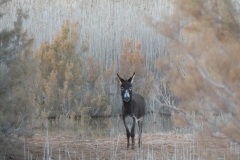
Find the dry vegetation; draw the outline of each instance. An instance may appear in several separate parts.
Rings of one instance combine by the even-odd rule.
[[[136,41],[135,46],[133,49],[132,42],[128,40],[126,40],[122,52],[120,56],[120,64],[119,73],[125,78],[130,76],[128,75],[130,75],[135,72],[137,76],[136,77],[134,80],[135,81],[134,86],[134,92],[136,92],[144,96],[145,97],[149,97],[149,94],[153,87],[153,83],[154,79],[152,74],[147,70],[146,65],[146,59],[142,53],[141,55],[141,45],[137,42]]]
[[[115,99],[119,92],[115,89],[117,85],[114,70],[116,61],[108,68],[96,60],[95,56],[84,56],[76,48],[80,37],[77,31],[79,27],[77,23],[70,24],[67,20],[62,28],[62,30],[56,34],[56,37],[52,44],[45,42],[40,46],[40,49],[35,52],[36,57],[35,57],[38,62],[38,75],[37,79],[38,83],[37,98],[37,102],[39,109],[39,115],[41,118],[43,113],[48,117],[56,118],[63,114],[67,117],[73,114],[78,117],[78,116],[89,115],[93,117],[96,116],[109,116],[112,112],[113,106],[116,104]],[[140,44],[136,42],[135,49],[132,48],[132,42],[126,41],[119,59],[120,74],[127,76],[134,72],[138,75],[136,78],[136,84],[134,88],[135,92],[143,94],[145,97],[149,97],[150,90],[152,92],[154,77],[146,68],[146,58],[140,53],[141,48]]]
[[[226,139],[226,137],[220,136],[214,138],[210,138],[207,136],[195,139],[192,134],[173,134],[170,133],[166,134],[159,134],[155,135],[149,134],[143,134],[143,144],[141,149],[137,148],[135,150],[127,149],[126,144],[126,136],[119,136],[108,138],[89,139],[87,138],[83,139],[79,139],[72,135],[68,135],[56,134],[48,136],[37,135],[33,138],[28,140],[25,146],[26,158],[31,159],[36,157],[40,158],[44,157],[47,159],[82,159],[80,160],[87,159],[144,159],[149,160],[156,159],[160,160],[173,159],[226,159],[231,160],[239,158],[239,144],[231,142]]]
[[[239,99],[240,79],[239,75],[240,71],[239,61],[240,59],[239,49],[240,51],[239,40],[240,31],[239,22],[239,10],[236,6],[237,2],[233,1],[218,1],[214,0],[208,1],[183,0],[175,2],[175,12],[171,15],[166,15],[163,20],[156,23],[149,22],[159,33],[163,34],[172,41],[169,47],[169,55],[164,59],[159,59],[156,64],[157,68],[165,72],[164,82],[170,89],[172,94],[179,99],[179,109],[182,115],[175,115],[175,121],[183,128],[186,123],[201,132],[206,133],[211,135],[217,132],[221,133],[235,141],[240,142],[239,131],[240,123],[239,119],[240,103]]]
[[[52,44],[45,42],[41,45],[39,50],[36,53],[36,58],[39,62],[38,81],[38,90],[37,99],[41,115],[42,110],[48,117],[56,118],[63,114],[67,117],[73,114],[78,117],[79,116],[87,115],[94,116],[109,116],[112,111],[112,106],[111,104],[113,97],[116,93],[112,93],[113,84],[112,82],[115,77],[113,73],[113,64],[108,68],[104,68],[102,64],[98,62],[94,56],[83,56],[76,48],[80,37],[77,30],[80,29],[77,23],[70,24],[67,20],[61,30],[56,36],[56,37]]]
[[[35,62],[32,55],[32,48],[33,40],[28,36],[26,31],[22,31],[22,22],[26,15],[19,10],[18,13],[17,20],[14,25],[14,28],[10,30],[6,29],[0,32],[0,145],[0,154],[17,152],[17,148],[16,145],[20,143],[19,139],[17,137],[23,136],[32,137],[30,120],[34,117],[33,114],[36,113],[36,104],[34,100],[34,90],[31,90],[36,86],[33,82],[35,75],[36,67]]]
[[[24,159],[41,158],[50,158],[61,159],[65,158],[78,159],[239,159],[240,125],[240,83],[240,64],[239,43],[240,29],[239,25],[240,17],[240,11],[237,7],[237,1],[211,0],[207,1],[189,0],[176,0],[174,4],[174,9],[170,15],[169,11],[159,20],[147,18],[147,24],[152,27],[152,33],[139,38],[142,44],[128,40],[116,40],[115,36],[129,30],[125,25],[125,29],[111,23],[109,28],[101,25],[98,29],[93,25],[92,42],[88,42],[89,37],[81,32],[87,27],[76,23],[65,22],[59,32],[55,34],[53,40],[43,42],[38,49],[33,49],[33,41],[22,28],[22,19],[28,17],[20,11],[13,28],[0,31],[0,151],[4,158],[12,158],[13,153],[21,155]],[[173,109],[173,118],[175,126],[172,134],[143,135],[143,148],[139,150],[126,150],[125,140],[123,136],[99,139],[94,139],[94,128],[85,131],[93,136],[89,138],[77,137],[73,135],[32,135],[31,126],[35,123],[44,126],[45,118],[59,118],[58,128],[68,130],[73,124],[75,118],[103,117],[119,114],[121,106],[119,95],[119,85],[115,75],[118,71],[124,78],[136,71],[136,78],[134,82],[134,92],[141,94],[147,99],[148,111],[158,112],[160,108],[169,115]],[[161,41],[154,35],[156,31],[168,38]],[[96,0],[96,7],[86,4],[90,11],[95,11],[97,5],[104,7]],[[111,8],[116,3],[107,2],[107,9]],[[96,15],[92,17],[96,22],[103,20]],[[100,29],[104,38],[96,36]],[[137,22],[139,28],[148,30]],[[80,127],[85,128],[88,123],[83,123]],[[165,50],[165,42],[170,42]],[[131,30],[130,38],[135,32]],[[109,45],[118,46],[112,49]],[[112,39],[107,36],[115,35]],[[0,6],[7,3],[3,1]],[[5,17],[1,13],[0,18]],[[169,5],[164,3],[168,9]],[[106,16],[107,20],[112,19]]]

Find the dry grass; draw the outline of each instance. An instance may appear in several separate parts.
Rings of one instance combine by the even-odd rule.
[[[55,135],[53,134],[48,136],[48,138],[44,135],[35,135],[33,138],[26,141],[26,151],[30,151],[29,152],[28,156],[34,159],[43,159],[45,154],[46,159],[47,157],[47,152],[52,159],[164,159],[162,160],[171,159],[236,159],[240,157],[240,149],[238,144],[233,142],[228,141],[226,137],[220,136],[212,137],[204,136],[197,140],[193,134],[173,134],[169,133],[165,134],[143,134],[143,144],[141,149],[137,148],[135,150],[127,149],[126,144],[126,136],[119,136],[110,138],[94,139],[78,139],[72,135]]]

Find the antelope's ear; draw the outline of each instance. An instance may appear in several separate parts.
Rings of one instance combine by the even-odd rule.
[[[119,79],[121,84],[124,82],[124,78],[123,80],[117,73],[117,75]]]
[[[131,78],[127,79],[129,80],[127,81],[132,83],[134,79],[135,75],[135,72],[134,72]]]

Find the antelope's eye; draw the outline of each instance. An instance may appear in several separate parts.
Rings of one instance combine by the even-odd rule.
[[[124,89],[124,87],[121,87],[122,92]]]
[[[129,87],[129,90],[132,90],[132,87]]]

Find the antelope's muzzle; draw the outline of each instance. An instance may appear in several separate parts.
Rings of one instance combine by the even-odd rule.
[[[125,102],[129,102],[130,100],[130,95],[128,90],[126,90],[124,94],[124,97],[123,98]]]

